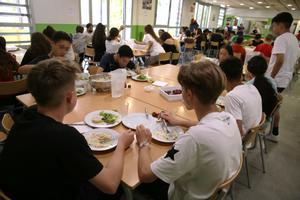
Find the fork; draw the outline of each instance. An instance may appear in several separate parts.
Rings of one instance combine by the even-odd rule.
[[[166,122],[165,119],[162,119],[162,123],[164,127],[165,128],[167,133],[171,133],[170,132],[169,130]]]

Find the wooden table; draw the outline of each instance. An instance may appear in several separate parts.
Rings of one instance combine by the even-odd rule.
[[[148,56],[150,55],[149,52],[145,51],[147,50],[133,49],[133,53],[136,58]]]
[[[163,110],[167,110],[172,111],[182,118],[196,120],[196,116],[192,111],[188,111],[185,109],[182,101],[170,102],[163,98],[159,93],[159,88],[155,88],[155,90],[151,92],[145,92],[144,87],[151,84],[147,82],[139,82],[128,79],[127,83],[131,85],[131,89],[126,89],[125,96],[118,98],[112,98],[110,93],[103,93],[89,92],[82,96],[78,97],[77,104],[72,112],[65,116],[64,123],[68,124],[83,121],[85,115],[90,112],[100,109],[117,109],[122,115],[126,115],[129,113],[140,112],[144,112],[146,107],[149,113],[155,112],[159,112]],[[137,169],[138,149],[135,141],[127,151],[126,149],[125,157],[124,170],[122,180],[127,186],[133,189],[140,184],[138,176]],[[158,80],[168,82],[169,85],[178,85],[177,79],[178,67],[171,65],[167,65],[163,66],[160,66],[142,71],[152,76],[153,80]],[[151,155],[154,160],[164,155],[164,154],[170,147],[170,145],[165,144],[153,141],[151,145]],[[30,94],[18,95],[17,99],[27,107],[37,104],[34,99]],[[108,152],[96,153],[94,154],[104,165],[107,164],[112,155],[113,151]],[[121,133],[127,129],[121,124],[113,128],[117,131]],[[160,72],[164,72],[163,76]]]

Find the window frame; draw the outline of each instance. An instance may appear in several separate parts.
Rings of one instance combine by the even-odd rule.
[[[4,36],[4,37],[8,35],[28,35],[30,36],[33,31],[33,27],[31,11],[30,7],[29,2],[28,0],[25,0],[25,4],[12,3],[0,2],[0,6],[9,6],[22,7],[26,8],[27,12],[27,14],[21,13],[1,12],[0,13],[0,17],[3,16],[15,16],[24,17],[24,16],[28,18],[28,23],[12,23],[0,22],[0,27],[12,27],[16,28],[21,27],[27,27],[29,28],[29,32],[0,32],[0,35]],[[30,40],[19,40],[14,41],[6,41],[7,44],[26,44],[30,43]]]
[[[217,28],[219,28],[224,26],[224,22],[227,10],[226,8],[220,7],[219,12],[218,19]],[[221,10],[225,10],[224,11],[222,18],[222,24],[220,25],[219,23]]]
[[[181,27],[182,18],[183,12],[183,0],[180,0],[181,5],[180,9],[181,9],[180,15],[180,19],[178,25],[179,26],[172,26],[168,25],[170,24],[170,19],[172,3],[172,0],[169,0],[170,4],[169,3],[168,17],[168,21],[167,25],[158,25],[157,22],[157,12],[158,4],[158,0],[156,0],[155,12],[154,19],[154,27],[152,28],[156,28],[167,29],[168,32],[170,28],[171,29],[174,29],[175,27],[176,31],[176,35],[175,36],[177,36],[177,34],[178,34]]]

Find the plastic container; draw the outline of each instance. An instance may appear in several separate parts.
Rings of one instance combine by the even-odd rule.
[[[166,87],[161,87],[160,89],[160,93],[163,97],[169,101],[178,101],[182,100],[182,94],[175,94],[177,95],[172,94],[168,94],[167,91],[180,90],[182,90],[181,86],[168,86]]]

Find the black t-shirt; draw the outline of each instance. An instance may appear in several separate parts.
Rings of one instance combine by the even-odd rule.
[[[42,55],[34,59],[27,64],[29,65],[33,65],[37,64],[41,61],[48,59],[50,59],[49,55],[47,53],[46,55]]]
[[[12,128],[2,152],[0,156],[0,188],[13,199],[79,199],[80,191],[81,186],[87,183],[87,181],[95,176],[102,170],[103,166],[93,155],[84,137],[74,128],[58,122],[53,119],[38,113],[36,109],[30,108],[24,112]]]
[[[34,59],[31,48],[28,48],[24,55],[20,65],[22,66],[28,64],[29,63]]]
[[[114,57],[115,54],[110,54],[109,53],[105,54],[102,58],[100,63],[100,67],[104,68],[103,69],[103,72],[108,72],[113,71],[117,69],[121,68],[118,63],[115,62]],[[129,61],[128,66],[127,64],[126,68],[133,69],[135,68],[135,63],[134,65],[133,61]]]

